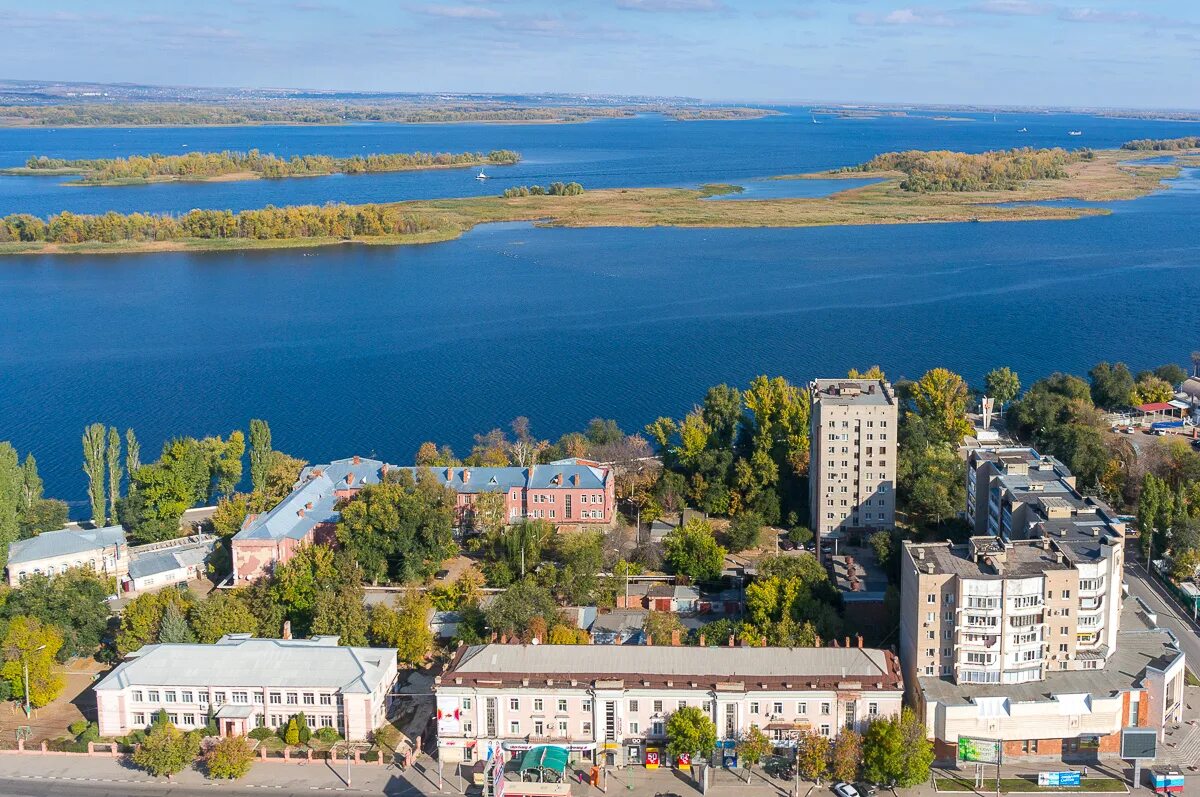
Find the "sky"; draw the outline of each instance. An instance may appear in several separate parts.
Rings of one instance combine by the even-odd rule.
[[[289,87],[370,91],[636,94],[761,102],[820,101],[1200,109],[1200,0],[609,0],[152,0],[0,2],[0,78],[245,87]]]

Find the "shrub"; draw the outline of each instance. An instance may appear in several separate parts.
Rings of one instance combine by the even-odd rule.
[[[298,730],[299,744],[308,744],[312,732],[308,724],[305,713],[301,712],[296,715]]]
[[[222,738],[210,747],[204,759],[205,767],[210,778],[219,779],[239,779],[247,774],[253,762],[253,749],[245,738],[234,736]]]
[[[288,722],[285,728],[281,730],[281,736],[284,742],[290,746],[295,746],[300,743],[299,736],[299,730],[297,721],[294,715]]]
[[[249,738],[259,741],[264,741],[276,735],[275,731],[267,727],[264,726],[255,728],[248,734]]]
[[[341,740],[342,738],[335,728],[331,727],[323,727],[314,732],[314,736],[323,743],[330,744]]]
[[[68,729],[71,735],[77,737],[83,733],[87,728],[89,723],[85,719],[79,719],[69,724]]]
[[[77,741],[86,745],[89,742],[95,742],[99,740],[100,736],[98,728],[98,723],[87,723],[86,727],[77,735]]]

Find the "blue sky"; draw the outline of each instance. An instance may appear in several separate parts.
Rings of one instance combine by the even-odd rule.
[[[1200,108],[1200,0],[682,0],[189,0],[139,0],[0,2],[0,77],[221,86],[277,86],[399,91],[579,92],[694,96],[714,100],[819,100]]]

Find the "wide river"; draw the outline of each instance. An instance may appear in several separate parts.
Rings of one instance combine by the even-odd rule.
[[[996,364],[1012,365],[1026,384],[1057,369],[1084,373],[1098,359],[1124,360],[1136,369],[1186,359],[1200,344],[1195,288],[1200,270],[1200,176],[1192,169],[1158,194],[1112,206],[1112,216],[1065,222],[854,227],[787,230],[539,229],[524,224],[480,227],[457,241],[420,247],[356,247],[245,253],[0,258],[0,437],[37,456],[49,493],[76,501],[84,498],[80,434],[93,421],[137,429],[147,460],[170,435],[225,433],[257,416],[271,420],[276,446],[314,462],[361,452],[407,463],[422,440],[437,440],[466,453],[473,435],[526,414],[540,436],[553,438],[598,416],[614,417],[632,431],[659,415],[684,413],[714,383],[744,384],[758,373],[781,374],[797,382],[880,363],[894,379],[944,364],[975,381]],[[514,184],[579,179],[587,188],[732,182],[859,162],[878,152],[906,148],[980,150],[1021,145],[1110,147],[1132,138],[1194,134],[1194,124],[1057,115],[973,115],[971,121],[938,121],[931,116],[841,119],[789,108],[789,115],[753,121],[680,123],[654,117],[563,125],[501,125],[0,130],[0,166],[17,165],[33,153],[68,157],[253,147],[282,154],[515,149],[526,159],[477,182],[472,170],[124,188],[72,188],[58,178],[0,177],[0,214],[228,208],[337,200],[353,202],[489,193]],[[776,194],[779,184],[751,184],[754,193]]]

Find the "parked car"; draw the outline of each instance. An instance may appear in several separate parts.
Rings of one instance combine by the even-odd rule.
[[[877,792],[877,787],[873,784],[865,782],[857,782],[853,785],[862,797],[874,797]]]
[[[839,782],[832,785],[832,790],[837,797],[861,797],[854,785],[844,782]]]

